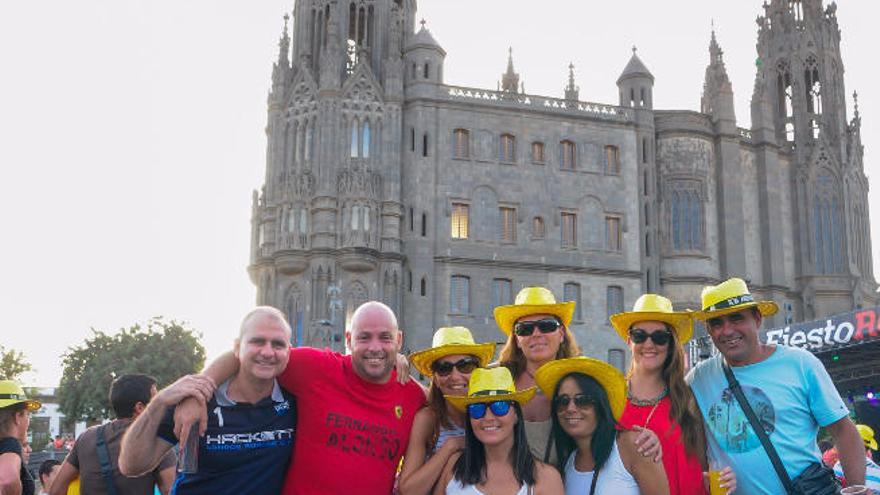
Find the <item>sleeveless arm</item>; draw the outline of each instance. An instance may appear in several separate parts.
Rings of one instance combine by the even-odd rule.
[[[536,462],[537,474],[538,474],[534,490],[529,491],[535,495],[553,495],[565,493],[561,476],[557,469],[548,464],[541,462]]]
[[[451,456],[446,463],[443,469],[443,472],[433,490],[432,495],[445,495],[447,486],[449,484],[453,477],[452,471],[455,464],[461,454],[457,453]]]
[[[636,450],[634,442],[630,437],[636,433],[628,431],[619,433],[617,444],[623,464],[635,479],[642,495],[670,495],[669,486],[667,477],[662,463],[653,462],[650,458],[642,455]]]
[[[421,409],[415,417],[400,477],[399,490],[400,495],[422,495],[430,492],[442,474],[444,466],[448,460],[458,449],[460,442],[453,438],[448,439],[441,448],[426,460],[428,444],[433,435],[436,416],[432,410],[426,407]]]

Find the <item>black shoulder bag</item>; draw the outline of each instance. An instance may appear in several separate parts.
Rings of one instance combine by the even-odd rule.
[[[793,480],[789,476],[767,434],[747,400],[738,381],[726,362],[722,359],[722,367],[730,389],[736,398],[742,410],[747,417],[752,428],[758,437],[762,445],[787,493],[791,495],[836,495],[840,493],[841,487],[833,471],[820,462],[816,462],[807,467],[804,471]]]
[[[97,437],[96,442],[96,447],[97,455],[100,465],[101,473],[104,480],[108,495],[118,495],[113,480],[113,469],[109,458],[109,454],[104,433],[105,425],[98,426],[96,433]]]

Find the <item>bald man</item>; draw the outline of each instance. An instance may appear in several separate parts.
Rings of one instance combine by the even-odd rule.
[[[414,380],[401,385],[395,368],[402,341],[402,333],[392,310],[381,302],[371,301],[356,308],[344,337],[352,354],[344,355],[326,349],[322,350],[304,347],[290,349],[287,367],[278,378],[280,385],[296,396],[298,404],[297,431],[293,458],[281,493],[285,495],[340,494],[386,495],[391,492],[398,463],[405,451],[415,413],[425,402],[425,392]],[[215,360],[205,371],[205,375],[218,382],[233,374],[238,364],[233,356],[228,353]]]

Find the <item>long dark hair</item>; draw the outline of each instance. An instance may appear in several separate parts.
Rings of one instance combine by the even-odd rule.
[[[706,450],[706,441],[702,415],[691,390],[684,380],[685,357],[683,347],[678,341],[678,336],[674,329],[669,324],[664,322],[667,330],[672,337],[668,344],[668,352],[661,371],[662,381],[667,385],[670,402],[670,416],[674,423],[678,424],[681,430],[681,439],[687,453],[692,456],[699,458],[703,456]],[[636,368],[635,360],[632,359],[628,376],[632,376]]]
[[[593,378],[582,373],[575,372],[567,375],[557,382],[553,397],[554,401],[559,394],[560,384],[569,377],[573,378],[583,394],[594,399],[594,406],[597,424],[591,439],[590,449],[595,463],[594,472],[598,472],[610,456],[614,440],[616,436],[616,423],[611,410],[607,394],[602,386]],[[563,475],[566,462],[568,458],[577,448],[574,439],[561,428],[556,410],[551,411],[552,424],[551,433],[553,437],[557,456],[557,467]]]
[[[465,449],[453,467],[454,478],[464,485],[475,485],[486,481],[486,460],[485,447],[475,435],[472,428],[469,416],[465,422],[466,426]],[[518,403],[512,402],[512,410],[516,413],[517,419],[513,429],[514,444],[509,456],[509,461],[518,482],[529,486],[536,484],[536,463],[529,447],[525,431],[523,415]]]

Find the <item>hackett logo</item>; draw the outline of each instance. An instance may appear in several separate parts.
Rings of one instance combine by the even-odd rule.
[[[774,329],[766,331],[766,343],[771,344],[776,344],[803,348],[811,351],[826,350],[836,347],[856,344],[880,337],[880,307],[832,316],[824,321],[814,321],[786,327],[781,329]]]

